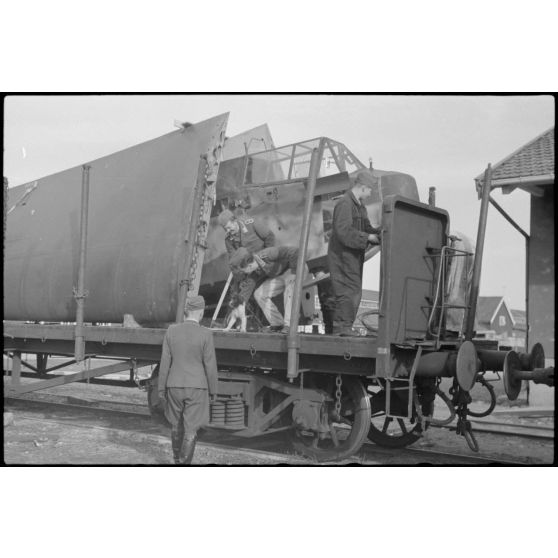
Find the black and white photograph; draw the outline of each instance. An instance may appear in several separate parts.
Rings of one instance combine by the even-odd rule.
[[[549,465],[554,463],[554,369],[555,275],[554,260],[555,98],[550,94],[390,95],[277,94],[93,94],[7,95],[4,99],[4,240],[3,277],[4,463],[8,465],[214,466],[316,467],[360,466]]]
[[[523,558],[534,553],[552,554],[556,499],[554,348],[555,314],[554,211],[556,89],[553,2],[349,1],[128,2],[10,1],[3,3],[0,70],[3,190],[3,413],[0,518],[3,554],[9,558],[190,557],[266,558],[352,556],[434,558]]]

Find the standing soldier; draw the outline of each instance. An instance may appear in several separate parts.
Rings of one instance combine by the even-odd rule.
[[[356,317],[362,294],[362,282],[364,258],[365,251],[368,244],[378,244],[380,228],[373,227],[369,220],[366,209],[362,202],[366,198],[370,196],[374,185],[373,175],[370,171],[362,170],[356,176],[352,186],[335,205],[333,216],[332,233],[328,248],[328,261],[332,287],[335,303],[333,311],[333,333],[344,336],[358,335],[352,328]]]
[[[204,313],[205,305],[204,298],[200,295],[187,298],[185,309],[185,319],[183,323],[170,325],[166,333],[163,344],[158,383],[159,396],[165,409],[165,416],[171,424],[171,439],[175,464],[190,464],[194,453],[197,431],[201,427],[209,423],[209,396],[213,397],[217,395],[217,385],[218,381],[216,359],[212,331],[199,325]]]

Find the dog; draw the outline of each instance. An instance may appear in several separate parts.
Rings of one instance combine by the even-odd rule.
[[[227,315],[226,321],[227,325],[224,331],[230,331],[235,326],[237,322],[240,322],[239,332],[246,332],[247,322],[244,303],[238,294],[235,294],[231,296],[228,304],[230,309]]]

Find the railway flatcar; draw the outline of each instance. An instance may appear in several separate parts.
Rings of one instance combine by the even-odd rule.
[[[503,370],[507,396],[516,399],[523,379],[554,385],[554,368],[544,368],[544,353],[537,343],[528,355],[500,350],[473,337],[490,177],[488,168],[475,255],[450,233],[449,215],[442,209],[419,202],[415,179],[403,173],[372,170],[378,184],[366,205],[371,221],[382,228],[381,245],[367,254],[380,258],[380,298],[376,325],[363,337],[345,337],[303,332],[299,325],[312,315],[314,292],[327,278],[327,248],[334,200],[350,187],[351,175],[365,167],[343,143],[324,137],[255,152],[246,147],[244,154],[223,160],[227,115],[222,115],[75,168],[9,190],[4,275],[4,349],[12,361],[7,393],[20,393],[157,364],[167,324],[181,320],[186,293],[203,293],[217,317],[229,273],[222,230],[215,219],[223,208],[266,219],[281,244],[299,246],[299,263],[305,262],[316,278],[309,282],[297,272],[289,335],[215,330],[214,335],[219,371],[219,395],[211,409],[211,426],[245,438],[285,429],[299,452],[323,462],[351,457],[367,439],[393,449],[414,443],[437,418],[433,416],[435,397],[442,397],[458,430],[473,450],[478,449],[469,417],[470,389],[490,370]],[[48,355],[66,355],[70,364],[96,356],[116,359],[118,363],[60,376],[48,366]],[[157,416],[156,367],[152,379],[137,383],[147,390],[149,406]],[[460,299],[455,296],[456,272],[472,278]],[[22,366],[36,371],[36,382],[21,383]],[[441,393],[440,378],[452,378],[451,394]],[[36,366],[30,364],[29,355],[37,355]]]

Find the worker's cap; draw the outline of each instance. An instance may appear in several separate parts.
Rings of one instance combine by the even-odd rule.
[[[230,259],[229,264],[232,270],[237,270],[243,267],[247,264],[249,259],[251,255],[249,251],[244,247],[240,247],[232,254]]]
[[[376,186],[376,180],[374,176],[371,171],[365,170],[360,170],[354,178],[354,183],[355,185],[359,184],[367,186],[372,188]]]
[[[185,303],[185,310],[188,311],[202,310],[205,309],[205,301],[203,296],[199,295],[193,296],[188,296]]]
[[[229,210],[224,210],[219,214],[218,218],[218,222],[223,228],[230,221],[234,219],[234,217],[233,213]]]

